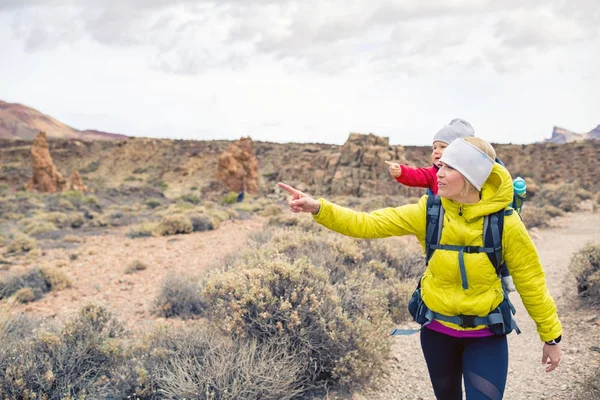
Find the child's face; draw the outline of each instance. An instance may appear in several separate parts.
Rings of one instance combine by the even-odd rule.
[[[432,150],[432,163],[438,166],[439,167],[441,167],[441,163],[439,160],[441,157],[445,149],[449,145],[446,143],[438,141],[437,141],[433,143]]]

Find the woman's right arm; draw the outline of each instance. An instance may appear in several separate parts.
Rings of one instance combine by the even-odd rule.
[[[278,186],[289,193],[288,203],[291,211],[295,213],[306,212],[311,212],[315,220],[322,225],[332,230],[345,235],[360,238],[379,238],[415,234],[418,240],[422,242],[425,236],[426,222],[426,210],[427,196],[423,196],[418,203],[395,208],[388,208],[375,211],[370,213],[358,212],[334,204],[324,199],[317,200],[306,194],[286,184],[279,182]]]
[[[425,196],[417,203],[399,207],[382,209],[369,213],[359,212],[333,204],[324,199],[319,199],[320,205],[319,212],[313,216],[316,222],[332,230],[347,236],[362,238],[379,238],[415,234],[420,241],[424,238],[426,222],[425,214],[426,202],[427,197]]]

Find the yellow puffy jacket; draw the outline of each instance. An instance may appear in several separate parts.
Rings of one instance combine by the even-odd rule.
[[[493,266],[485,253],[464,254],[468,288],[463,290],[459,267],[457,251],[437,250],[433,253],[421,281],[423,301],[432,311],[449,316],[468,315],[486,316],[504,300],[502,286]],[[536,324],[541,341],[550,341],[562,334],[562,327],[557,315],[555,304],[547,289],[544,273],[535,247],[524,225],[517,214],[505,215],[502,243],[504,259],[527,311]],[[368,213],[358,212],[332,204],[324,199],[319,199],[321,206],[314,219],[325,227],[348,236],[360,238],[378,238],[414,234],[424,247],[426,232],[426,213],[427,195],[417,203],[394,208],[387,208]],[[506,208],[512,202],[513,192],[511,176],[505,168],[496,163],[481,192],[481,199],[478,203],[461,204],[442,197],[442,204],[445,211],[440,244],[467,246],[483,246],[483,217]],[[482,329],[485,327],[463,328],[455,324],[439,321],[445,325],[457,329]]]

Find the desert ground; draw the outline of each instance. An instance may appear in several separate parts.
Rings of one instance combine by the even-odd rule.
[[[60,267],[71,279],[74,285],[61,291],[51,292],[38,301],[20,305],[15,311],[54,320],[64,319],[89,301],[105,306],[120,317],[132,331],[145,330],[152,326],[171,322],[154,314],[152,306],[164,278],[171,273],[201,276],[231,254],[244,251],[249,233],[262,229],[268,219],[256,216],[249,219],[226,221],[216,230],[164,237],[154,237],[130,239],[125,234],[125,228],[116,228],[96,236],[86,236],[78,248],[45,249],[36,261],[36,265]],[[529,230],[539,251],[546,274],[549,288],[557,304],[564,329],[563,356],[559,369],[549,374],[545,373],[541,361],[542,344],[537,335],[533,321],[529,318],[517,294],[510,295],[517,308],[517,319],[522,331],[521,335],[511,334],[509,338],[510,354],[509,374],[505,399],[572,399],[581,382],[600,365],[600,314],[578,306],[575,279],[569,272],[568,267],[572,255],[588,243],[600,237],[600,212],[580,211],[553,219],[551,228]],[[325,397],[380,400],[397,399],[434,399],[420,349],[418,335],[405,337],[392,337],[393,348],[386,375],[373,384],[374,389],[347,394],[331,393]],[[126,266],[136,261],[144,263],[148,268],[132,274],[125,274]],[[10,269],[14,272],[27,267],[15,265]]]

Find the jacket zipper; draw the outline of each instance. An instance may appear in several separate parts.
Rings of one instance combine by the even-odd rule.
[[[460,216],[464,215],[462,213],[462,204],[459,204],[459,210],[458,215]]]

